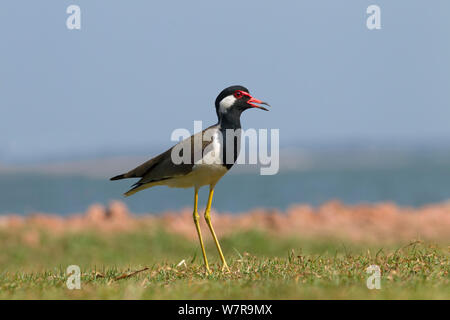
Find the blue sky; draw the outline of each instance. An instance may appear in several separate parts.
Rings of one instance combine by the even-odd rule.
[[[206,125],[215,123],[216,116],[213,103],[220,90],[229,85],[240,84],[247,86],[255,97],[271,102],[272,112],[247,111],[243,116],[243,127],[279,128],[282,145],[319,141],[426,141],[450,139],[450,41],[449,1],[314,0],[277,2],[272,1],[151,1],[71,0],[35,1],[7,0],[0,3],[1,62],[0,67],[0,161],[9,163],[77,154],[92,154],[171,146],[170,135],[174,128],[193,128],[193,120],[203,120]],[[380,5],[382,30],[369,31],[366,27],[366,8],[371,4]],[[67,30],[66,25],[66,9],[71,3],[81,7],[81,30]]]

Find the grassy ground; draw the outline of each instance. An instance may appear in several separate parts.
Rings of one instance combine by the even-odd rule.
[[[327,299],[419,299],[423,298],[440,299],[450,299],[449,272],[449,248],[445,244],[435,245],[428,243],[404,243],[386,246],[351,244],[331,239],[307,240],[292,238],[283,238],[257,232],[237,233],[221,240],[231,271],[228,275],[220,272],[219,260],[213,244],[207,240],[208,256],[212,265],[213,275],[205,275],[202,266],[202,259],[197,242],[159,231],[150,232],[142,231],[112,235],[91,233],[75,233],[62,236],[53,236],[42,232],[37,235],[38,240],[24,242],[23,235],[3,230],[0,234],[0,299],[7,299],[94,299]],[[81,269],[81,290],[69,290],[66,286],[66,268],[70,265],[78,265]],[[381,267],[381,290],[369,290],[366,286],[367,275],[366,268],[373,263]],[[147,269],[132,276],[126,277],[130,272]],[[177,265],[184,259],[186,264]]]

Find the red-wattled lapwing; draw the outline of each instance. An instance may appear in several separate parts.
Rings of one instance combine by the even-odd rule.
[[[257,104],[269,105],[267,103],[253,98],[244,86],[232,86],[223,90],[216,99],[215,104],[218,119],[218,123],[184,140],[165,152],[153,158],[127,173],[111,178],[111,180],[118,180],[128,178],[141,178],[124,196],[129,196],[137,192],[154,186],[161,185],[178,188],[185,188],[194,187],[195,191],[193,218],[198,235],[207,272],[210,272],[199,224],[199,216],[197,209],[199,188],[206,185],[210,186],[209,196],[204,216],[214,240],[223,265],[222,270],[229,270],[211,222],[210,211],[215,185],[226,172],[232,167],[238,156],[240,145],[240,131],[241,127],[240,118],[242,112],[251,108],[267,109]],[[190,151],[190,158],[182,155],[185,150]],[[174,155],[182,157],[182,161],[174,160]],[[231,149],[232,158],[228,155]],[[200,141],[196,149],[196,141]],[[230,135],[230,131],[235,134]]]

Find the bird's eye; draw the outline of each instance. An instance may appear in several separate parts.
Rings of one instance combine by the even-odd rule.
[[[242,97],[242,93],[240,91],[236,91],[234,94],[235,98],[241,98]]]

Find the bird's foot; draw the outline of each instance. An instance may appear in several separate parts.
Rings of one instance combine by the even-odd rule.
[[[230,270],[227,264],[225,262],[222,267],[222,272],[224,272],[229,273],[230,271]]]
[[[207,275],[211,275],[212,273],[208,265],[207,267],[206,265],[205,270],[205,271]]]

